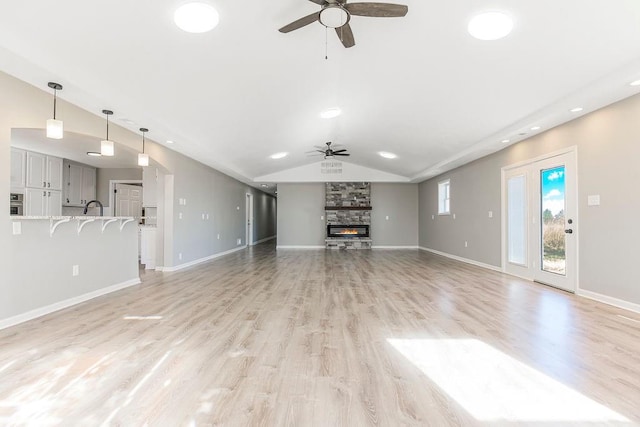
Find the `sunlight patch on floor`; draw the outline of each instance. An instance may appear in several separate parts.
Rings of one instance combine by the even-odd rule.
[[[129,315],[127,316],[123,316],[123,320],[161,320],[164,318],[161,316],[133,316]]]
[[[628,419],[604,406],[498,350],[480,341],[473,339],[387,339],[388,342],[474,417],[481,421],[540,422],[576,422],[602,423],[606,422],[631,423]]]

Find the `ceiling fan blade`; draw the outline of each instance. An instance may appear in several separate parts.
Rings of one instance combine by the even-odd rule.
[[[287,33],[296,30],[312,23],[318,20],[321,12],[314,13],[299,19],[279,29],[279,31],[283,33]]]
[[[352,15],[374,17],[402,17],[406,15],[408,11],[408,7],[405,5],[385,3],[371,3],[368,2],[364,3],[352,3],[344,6]]]
[[[350,154],[348,153],[335,153],[334,151],[333,155],[336,156],[350,156]]]
[[[335,29],[338,36],[345,48],[349,48],[354,46],[355,44],[353,33],[349,24],[348,23],[343,26]]]
[[[347,151],[347,149],[342,149],[338,150],[334,150],[333,152],[334,154],[339,153],[341,153]]]
[[[324,0],[308,0],[310,1],[317,4],[322,6],[323,5],[327,2]]]

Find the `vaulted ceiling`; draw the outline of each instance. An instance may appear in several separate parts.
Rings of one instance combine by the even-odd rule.
[[[173,23],[173,12],[182,0],[152,0],[68,1],[33,0],[6,2],[0,14],[0,69],[46,90],[47,80],[63,83],[61,97],[98,114],[105,108],[113,109],[116,123],[135,131],[141,126],[150,128],[149,137],[163,144],[172,139],[171,148],[245,181],[318,161],[304,153],[329,140],[346,146],[351,154],[349,162],[419,181],[496,150],[515,142],[640,91],[628,83],[640,78],[640,3],[636,0],[493,0],[399,1],[410,9],[405,18],[374,18],[355,16],[351,20],[356,46],[345,50],[334,33],[317,22],[285,35],[277,30],[291,21],[319,10],[320,6],[309,0],[206,0],[219,11],[220,23],[213,31],[199,35],[183,32]],[[514,29],[506,38],[483,42],[470,36],[466,29],[471,16],[487,10],[502,10],[514,18]],[[322,119],[319,112],[335,106],[343,111],[338,118]],[[391,151],[399,156],[391,160],[380,157],[378,151]],[[268,156],[277,152],[288,152],[289,156],[275,161]],[[568,111],[581,106],[582,112]]]

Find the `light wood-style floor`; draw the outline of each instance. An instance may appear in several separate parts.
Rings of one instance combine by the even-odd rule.
[[[265,244],[177,273],[145,273],[142,284],[0,332],[0,425],[76,425],[259,426],[570,425],[640,425],[640,316],[543,286],[419,251],[365,251],[283,250],[276,252],[273,245]]]

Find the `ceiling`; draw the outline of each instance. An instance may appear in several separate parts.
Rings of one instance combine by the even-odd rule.
[[[318,161],[304,153],[329,140],[346,146],[352,154],[348,162],[401,176],[416,182],[505,147],[501,140],[518,141],[640,91],[628,83],[640,77],[640,3],[636,0],[519,0],[449,0],[443,1],[405,0],[410,10],[405,18],[351,18],[357,46],[345,50],[334,33],[315,23],[286,35],[277,29],[320,8],[309,0],[208,0],[220,13],[220,25],[205,35],[185,33],[173,24],[172,13],[182,0],[113,0],[106,2],[33,0],[6,3],[0,16],[0,69],[46,90],[48,80],[65,85],[59,96],[99,115],[103,108],[113,109],[116,123],[135,131],[141,126],[150,128],[149,137],[157,142],[175,141],[171,148],[245,181]],[[512,34],[498,41],[479,41],[465,30],[470,17],[485,10],[504,10],[516,20]],[[343,115],[333,119],[320,119],[320,111],[339,106]],[[382,149],[399,155],[391,160],[376,155]],[[291,153],[283,159],[271,160],[269,155],[279,152]],[[568,111],[577,106],[585,108],[577,114]]]

